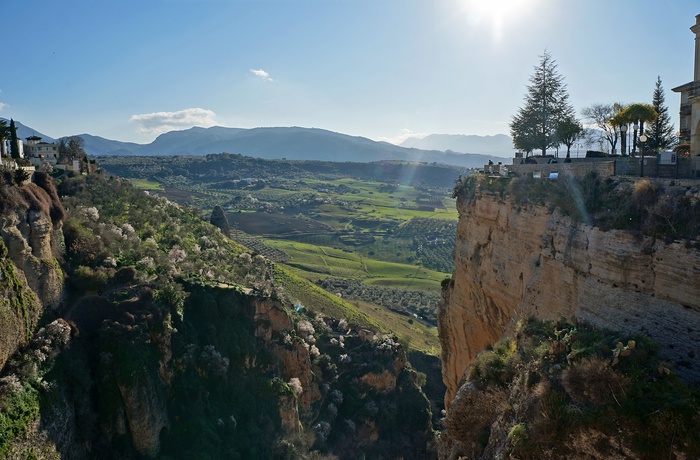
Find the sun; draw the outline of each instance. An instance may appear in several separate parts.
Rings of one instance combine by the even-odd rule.
[[[495,39],[500,39],[503,33],[504,28],[515,22],[535,7],[536,0],[466,0],[464,4],[464,12],[471,26],[486,27],[490,28]]]

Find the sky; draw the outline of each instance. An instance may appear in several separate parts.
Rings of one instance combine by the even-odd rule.
[[[693,80],[694,36],[690,30],[700,9],[698,0],[251,0],[1,0],[0,5],[0,32],[5,49],[0,60],[0,117],[13,118],[49,136],[59,137],[86,133],[116,140],[147,143],[163,132],[198,126],[256,127],[287,126],[312,127],[397,143],[408,137],[435,133],[477,135],[509,134],[509,121],[522,104],[530,77],[545,50],[555,60],[576,112],[595,103],[651,102],[657,75],[661,78],[668,108],[677,129],[679,96],[670,89]]]

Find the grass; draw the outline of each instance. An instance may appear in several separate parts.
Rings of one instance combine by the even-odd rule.
[[[394,332],[407,349],[437,356],[440,351],[440,344],[436,328],[428,326],[409,316],[403,315],[372,303],[354,300],[348,301],[339,298],[316,286],[298,275],[298,272],[276,264],[275,271],[275,279],[283,288],[285,293],[289,300],[294,302],[299,301],[304,308],[337,319],[344,318],[351,322],[382,332]]]
[[[331,182],[316,180],[305,180],[304,182],[310,185],[326,185],[333,186],[344,185],[353,191],[346,193],[333,193],[334,199],[347,202],[355,206],[355,210],[349,212],[336,209],[340,215],[346,214],[353,218],[363,214],[383,219],[395,219],[399,221],[408,220],[412,217],[427,217],[447,219],[457,219],[458,215],[453,203],[449,197],[443,197],[440,203],[436,204],[435,211],[423,211],[411,208],[416,206],[415,200],[422,194],[412,186],[400,185],[390,192],[382,190],[387,184],[346,178]],[[325,205],[323,210],[333,213],[333,206]]]
[[[407,347],[407,352],[413,350],[423,353],[439,357],[441,348],[438,336],[437,328],[428,326],[409,316],[403,315],[380,306],[368,302],[360,301],[349,301],[355,306],[362,311],[387,330],[390,330],[396,334],[400,342]]]
[[[277,264],[274,269],[274,275],[276,282],[282,286],[286,295],[291,302],[299,301],[304,308],[317,312],[336,319],[344,318],[351,322],[370,328],[385,332],[389,329],[384,328],[364,312],[334,295],[322,289],[288,269]]]
[[[382,261],[364,258],[354,253],[333,248],[283,240],[266,240],[267,244],[285,252],[290,258],[289,264],[298,269],[306,272],[303,276],[312,281],[329,276],[347,278],[362,279],[369,284],[421,290],[439,290],[441,282],[447,274],[413,265]]]
[[[129,179],[135,188],[143,190],[150,190],[163,191],[164,189],[161,183],[146,179]]]

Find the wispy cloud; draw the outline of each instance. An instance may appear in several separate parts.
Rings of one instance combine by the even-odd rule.
[[[260,78],[266,81],[274,81],[273,79],[268,72],[262,69],[250,69],[250,72]]]
[[[0,113],[6,106],[7,108],[7,104],[6,104],[2,102],[0,102]]]
[[[417,138],[421,139],[429,134],[417,132],[410,129],[404,128],[399,131],[397,135],[390,137],[379,137],[378,140],[391,143],[396,145],[400,145],[404,141],[409,138]]]
[[[138,133],[147,134],[161,134],[169,131],[189,128],[194,126],[209,127],[216,125],[215,117],[216,115],[213,111],[200,108],[190,108],[172,112],[158,112],[132,115],[129,121],[138,124]]]

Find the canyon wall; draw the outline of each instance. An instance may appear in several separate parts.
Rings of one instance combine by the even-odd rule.
[[[63,287],[63,274],[55,257],[59,252],[58,247],[62,237],[61,225],[64,213],[52,182],[43,175],[39,175],[39,184],[27,184],[19,188],[0,181],[0,370],[15,351],[28,343],[44,310],[57,307],[60,301]]]
[[[451,283],[445,288],[438,314],[438,326],[442,345],[443,379],[447,388],[445,399],[448,408],[471,360],[482,350],[512,330],[519,319],[532,315],[545,319],[571,318],[605,329],[648,335],[659,343],[661,357],[675,364],[675,371],[687,380],[700,382],[700,370],[696,358],[700,356],[700,251],[695,246],[681,242],[670,243],[626,231],[606,231],[576,222],[545,206],[516,204],[510,197],[479,190],[473,198],[459,197],[457,203],[459,218],[455,248],[455,270]]]

